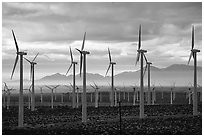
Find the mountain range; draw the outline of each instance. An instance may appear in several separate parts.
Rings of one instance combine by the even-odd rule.
[[[189,85],[189,83],[193,84],[193,73],[194,67],[192,66],[180,64],[175,64],[165,68],[158,68],[154,66],[151,66],[151,83],[156,85],[160,84],[166,86],[170,86],[175,82],[177,86],[185,86]],[[115,81],[115,85],[130,85],[139,84],[140,76],[140,70],[136,71],[133,71],[123,72],[115,75],[114,77]],[[59,73],[54,74],[49,76],[46,76],[38,80],[36,80],[36,83],[41,85],[44,84],[54,84],[52,85],[61,84],[65,84],[67,85],[72,82],[73,75],[66,76]],[[97,74],[87,73],[87,84],[93,84],[93,82],[97,83],[99,85],[106,85],[110,84],[111,80],[111,79],[110,75],[105,77],[99,74]],[[198,84],[202,85],[202,67],[197,67],[198,83]],[[82,85],[82,77],[81,79],[78,73],[76,76],[76,84],[78,85]],[[146,85],[147,83],[147,71],[144,77],[144,84]]]

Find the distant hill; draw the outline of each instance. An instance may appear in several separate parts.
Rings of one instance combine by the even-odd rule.
[[[151,66],[151,83],[166,85],[171,85],[174,81],[178,85],[186,85],[190,82],[193,83],[193,70],[194,70],[193,66],[186,65],[180,64],[175,64],[165,68],[161,68],[161,69],[154,66]],[[139,84],[140,72],[140,70],[136,71],[133,71],[123,72],[115,75],[115,85],[123,85],[124,82],[125,84],[126,85],[132,85],[135,83]],[[36,81],[37,84],[67,84],[72,83],[72,79],[73,75],[66,76],[59,73],[57,73],[52,75],[44,77]],[[109,76],[105,77],[99,74],[97,74],[87,73],[87,84],[91,84],[94,82],[93,81],[100,85],[108,85],[108,83],[111,83],[111,77]],[[198,67],[198,83],[201,84],[202,82],[202,67]],[[82,76],[81,79],[78,73],[76,76],[76,84],[81,85],[82,85]],[[144,84],[146,84],[147,78],[147,72],[144,78]]]
[[[168,71],[193,71],[194,70],[194,66],[191,66],[183,64],[174,64],[170,66],[166,68],[165,68],[161,70]],[[197,69],[197,71],[201,71],[202,69],[203,68],[198,66]]]

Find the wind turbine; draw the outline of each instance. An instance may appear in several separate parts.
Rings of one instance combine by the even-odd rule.
[[[40,88],[40,101],[42,105],[43,103],[43,91],[42,93],[43,86],[38,87]]]
[[[23,127],[24,119],[24,112],[23,97],[23,56],[26,55],[27,55],[27,53],[23,51],[19,51],[19,50],[16,38],[15,37],[14,31],[12,30],[13,37],[15,42],[16,50],[17,51],[16,54],[17,54],[16,57],[13,69],[11,76],[11,80],[12,79],[16,66],[16,65],[18,61],[19,55],[20,57],[20,86],[19,101],[19,106],[18,121],[18,127]]]
[[[152,105],[154,105],[156,100],[156,97],[155,86],[156,85],[152,84],[153,85],[152,92]]]
[[[160,86],[162,90],[161,93],[161,99],[163,100],[164,95],[163,94],[163,86],[159,83]]]
[[[51,107],[53,110],[53,96],[54,88],[55,90],[58,86],[59,88],[59,85],[52,87],[48,87],[50,86],[44,85],[51,90]]]
[[[120,103],[121,99],[121,90],[119,88],[115,88],[115,91],[118,91],[118,100]],[[118,103],[117,101],[116,104]],[[117,96],[117,93],[116,94]]]
[[[32,85],[31,100],[31,111],[34,111],[35,109],[35,96],[34,81],[34,66],[38,63],[34,62],[37,57],[39,53],[37,53],[35,57],[34,57],[32,61],[31,61],[24,57],[25,60],[29,63],[30,63],[31,66],[30,71],[30,78],[32,81]]]
[[[109,49],[108,47],[109,58],[109,62],[110,60],[108,68],[106,72],[106,75],[104,76],[106,76],[111,66],[112,68],[112,73],[111,82],[112,80],[111,87],[111,91],[112,89],[110,96],[111,94],[110,98],[111,96],[111,107],[113,107],[114,103],[114,65],[117,63],[113,62],[112,62],[111,58],[111,54]]]
[[[80,87],[76,86],[76,92],[77,90],[76,99],[76,106],[78,109],[79,105],[79,88]]]
[[[136,103],[136,86],[134,87],[133,85],[133,104],[135,107]]]
[[[189,65],[192,55],[194,59],[194,85],[193,100],[193,115],[197,115],[198,113],[198,107],[197,92],[197,52],[200,52],[200,50],[196,49],[194,49],[194,26],[192,26],[192,46],[190,56],[188,62]]]
[[[80,54],[80,78],[81,76],[82,64],[83,66],[83,86],[82,101],[82,122],[86,123],[87,121],[87,106],[86,91],[86,55],[91,53],[89,52],[84,50],[84,46],[85,42],[86,32],[85,32],[82,45],[81,50],[80,50],[76,48],[77,52],[78,50]],[[83,59],[83,64],[82,62]]]
[[[173,100],[175,100],[176,96],[176,91],[174,91],[173,94]],[[174,83],[174,90],[175,88],[175,81]]]
[[[26,90],[28,90],[28,109],[31,109],[31,89],[32,85],[29,85],[31,86],[27,89],[23,89]]]
[[[191,98],[193,97],[191,97],[193,93],[192,91],[191,93],[191,89],[192,85],[190,82],[191,86],[191,87],[188,88],[188,98],[187,96],[188,100],[188,104],[191,104]]]
[[[16,90],[12,88],[8,88],[7,84],[4,82],[7,93],[7,109],[9,109],[10,103],[10,95],[12,90]]]
[[[117,102],[118,104],[117,99],[117,89],[115,87],[114,89],[115,93],[114,91],[115,97],[114,95],[115,99],[114,106],[117,106]]]
[[[200,101],[201,103],[202,99],[202,88],[199,84],[198,86],[200,90],[200,95],[199,93]]]
[[[68,69],[65,75],[67,75],[73,64],[73,84],[72,88],[73,86],[72,97],[72,108],[75,108],[76,106],[76,99],[75,86],[76,88],[75,79],[75,65],[78,63],[74,61],[73,58],[71,47],[70,48],[70,52],[71,60],[71,64]]]
[[[141,64],[140,68],[141,66],[140,72],[141,70],[140,79],[140,118],[144,118],[144,90],[143,75],[143,59],[144,53],[145,53],[148,51],[141,49],[141,24],[139,27],[139,40],[137,53],[136,64],[137,66],[137,63],[141,57]]]
[[[98,96],[99,98],[98,93],[99,88],[94,82],[94,85],[90,85],[95,91],[95,108],[99,107],[98,106]]]
[[[63,85],[65,86],[69,89],[67,93],[68,95],[68,100],[70,100],[71,94],[72,90],[71,90],[70,86],[66,85]],[[71,92],[69,92],[70,90]],[[72,87],[72,89],[73,89],[73,88]]]
[[[4,87],[2,91],[3,91],[3,107],[6,108],[6,96],[7,92],[5,84]]]
[[[148,88],[147,101],[147,105],[150,105],[151,103],[151,95],[150,82],[150,66],[152,63],[148,61],[144,53],[144,57],[146,62],[145,70],[144,71],[144,75],[142,76],[144,76],[147,69],[148,69]]]
[[[171,88],[171,101],[170,102],[172,105],[175,98],[175,96],[174,98],[175,94],[173,90],[174,90],[175,86],[175,82],[174,82],[172,87]]]
[[[123,82],[123,98],[125,101],[125,97],[126,91],[125,93],[126,89],[125,91],[125,86]]]

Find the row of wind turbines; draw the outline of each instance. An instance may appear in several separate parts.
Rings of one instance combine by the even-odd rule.
[[[20,83],[19,104],[18,123],[18,127],[23,127],[24,106],[23,105],[23,58],[28,62],[30,63],[31,67],[31,71],[30,75],[32,81],[31,104],[31,110],[34,110],[35,107],[34,104],[35,99],[34,94],[34,66],[38,63],[34,62],[37,57],[39,53],[35,56],[33,60],[31,61],[24,57],[23,56],[27,55],[27,53],[23,51],[19,51],[19,50],[16,38],[13,29],[12,32],[16,48],[16,57],[13,69],[11,76],[11,80],[12,78],[20,55]],[[148,61],[146,56],[147,50],[141,49],[142,44],[141,43],[141,24],[139,27],[139,33],[138,48],[137,53],[136,62],[135,66],[140,61],[141,65],[140,66],[140,95],[140,104],[139,102],[140,108],[140,113],[139,117],[144,119],[144,85],[143,78],[145,74],[146,70],[148,70],[148,100],[147,102],[148,106],[151,102],[150,93],[150,66],[152,63]],[[83,79],[82,106],[82,122],[85,123],[87,122],[87,109],[86,88],[86,55],[90,54],[90,52],[85,50],[84,51],[85,44],[86,32],[85,32],[82,45],[81,50],[76,48],[76,49],[80,54],[80,76],[81,78],[81,73],[83,73]],[[197,115],[198,114],[197,107],[197,59],[197,52],[200,52],[200,50],[194,48],[194,26],[192,26],[192,47],[188,63],[188,65],[193,55],[194,61],[194,82],[193,103],[193,115]],[[106,74],[106,76],[110,69],[110,67],[112,68],[111,81],[110,106],[114,106],[114,93],[115,89],[114,84],[114,65],[116,65],[116,63],[112,61],[110,50],[108,47],[109,61],[109,65]],[[74,61],[72,53],[71,46],[70,48],[71,64],[68,69],[66,73],[66,75],[67,75],[73,64],[73,84],[72,88],[73,88],[72,101],[74,108],[76,105],[76,95],[75,91],[76,87],[75,80],[75,66],[78,63]],[[45,86],[48,88],[53,92],[53,90],[58,87],[53,87]],[[95,89],[97,93],[98,88],[96,84],[94,84],[93,88]],[[143,71],[143,64],[145,58],[146,64],[146,65]],[[97,99],[98,98],[98,94],[95,94]],[[53,96],[52,98],[52,104],[53,102]],[[82,66],[83,68],[83,72],[82,71]]]

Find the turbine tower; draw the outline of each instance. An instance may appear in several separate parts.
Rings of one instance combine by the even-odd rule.
[[[111,92],[110,96],[111,100],[111,107],[113,107],[114,103],[114,65],[117,63],[113,62],[112,62],[111,58],[111,54],[109,49],[108,47],[109,58],[109,62],[110,60],[108,68],[106,72],[106,75],[104,76],[106,76],[111,66],[112,68],[112,73],[111,82],[112,80],[111,87]]]
[[[32,85],[30,85],[30,87],[26,89],[23,90],[28,90],[28,109],[32,108],[31,107],[31,89]]]
[[[197,115],[198,113],[198,107],[197,92],[197,52],[200,52],[200,50],[196,49],[194,49],[194,26],[192,26],[192,46],[190,56],[188,62],[189,65],[192,55],[194,59],[194,85],[193,100],[193,115]]]
[[[19,55],[20,57],[20,86],[19,101],[19,106],[18,121],[18,127],[23,127],[24,119],[24,112],[23,97],[23,56],[26,55],[27,55],[27,53],[23,51],[19,51],[19,50],[16,38],[15,37],[14,31],[12,30],[13,37],[15,42],[16,50],[17,51],[16,54],[17,54],[16,57],[13,69],[11,76],[11,80],[12,79],[16,66],[16,65],[18,61]]]
[[[6,96],[7,92],[6,87],[4,82],[4,88],[2,88],[3,94],[3,107],[6,108]]]
[[[7,93],[7,109],[9,109],[10,103],[10,95],[12,90],[16,90],[12,88],[8,88],[7,84],[4,82]]]
[[[150,105],[151,103],[151,95],[150,82],[150,65],[153,63],[149,62],[148,61],[144,53],[144,59],[145,57],[146,64],[144,72],[144,75],[142,76],[144,76],[147,69],[148,69],[148,91],[147,95],[148,93],[147,100],[147,105]]]
[[[140,118],[144,118],[144,91],[143,76],[143,59],[144,53],[148,52],[147,51],[139,48],[141,48],[141,26],[140,24],[139,31],[139,39],[138,48],[137,53],[138,51],[136,61],[136,65],[139,60],[141,57],[141,64],[140,68],[141,66],[140,72],[141,70],[140,77]]]
[[[95,108],[98,108],[98,98],[99,100],[98,92],[99,88],[94,82],[94,85],[90,85],[95,91]]]
[[[153,88],[152,89],[152,105],[154,105],[156,100],[156,95],[155,86],[156,85],[152,84]]]
[[[59,85],[52,87],[48,87],[50,86],[44,85],[51,90],[51,107],[53,110],[53,93],[55,88],[59,87]]]
[[[38,87],[40,88],[40,100],[42,106],[43,103],[43,91],[42,93],[43,86]]]
[[[80,54],[80,78],[81,76],[82,64],[83,66],[83,86],[82,101],[82,122],[85,123],[87,122],[87,106],[86,91],[86,55],[91,53],[89,52],[84,50],[84,46],[85,42],[86,32],[85,32],[82,45],[81,50],[80,50],[76,48],[77,52],[78,50]],[[83,64],[82,62],[83,59]]]
[[[70,48],[70,52],[71,60],[71,64],[68,69],[65,75],[67,75],[73,64],[73,84],[72,89],[73,87],[72,96],[72,108],[76,108],[76,99],[75,86],[76,88],[75,79],[75,64],[76,66],[77,62],[73,61],[73,57],[71,47]]]
[[[31,61],[24,57],[25,60],[29,63],[30,63],[31,66],[30,71],[30,78],[32,81],[32,85],[31,100],[31,111],[34,111],[35,109],[35,96],[34,81],[34,66],[38,63],[34,62],[37,57],[39,53],[37,53],[35,57],[34,57],[32,61]]]

